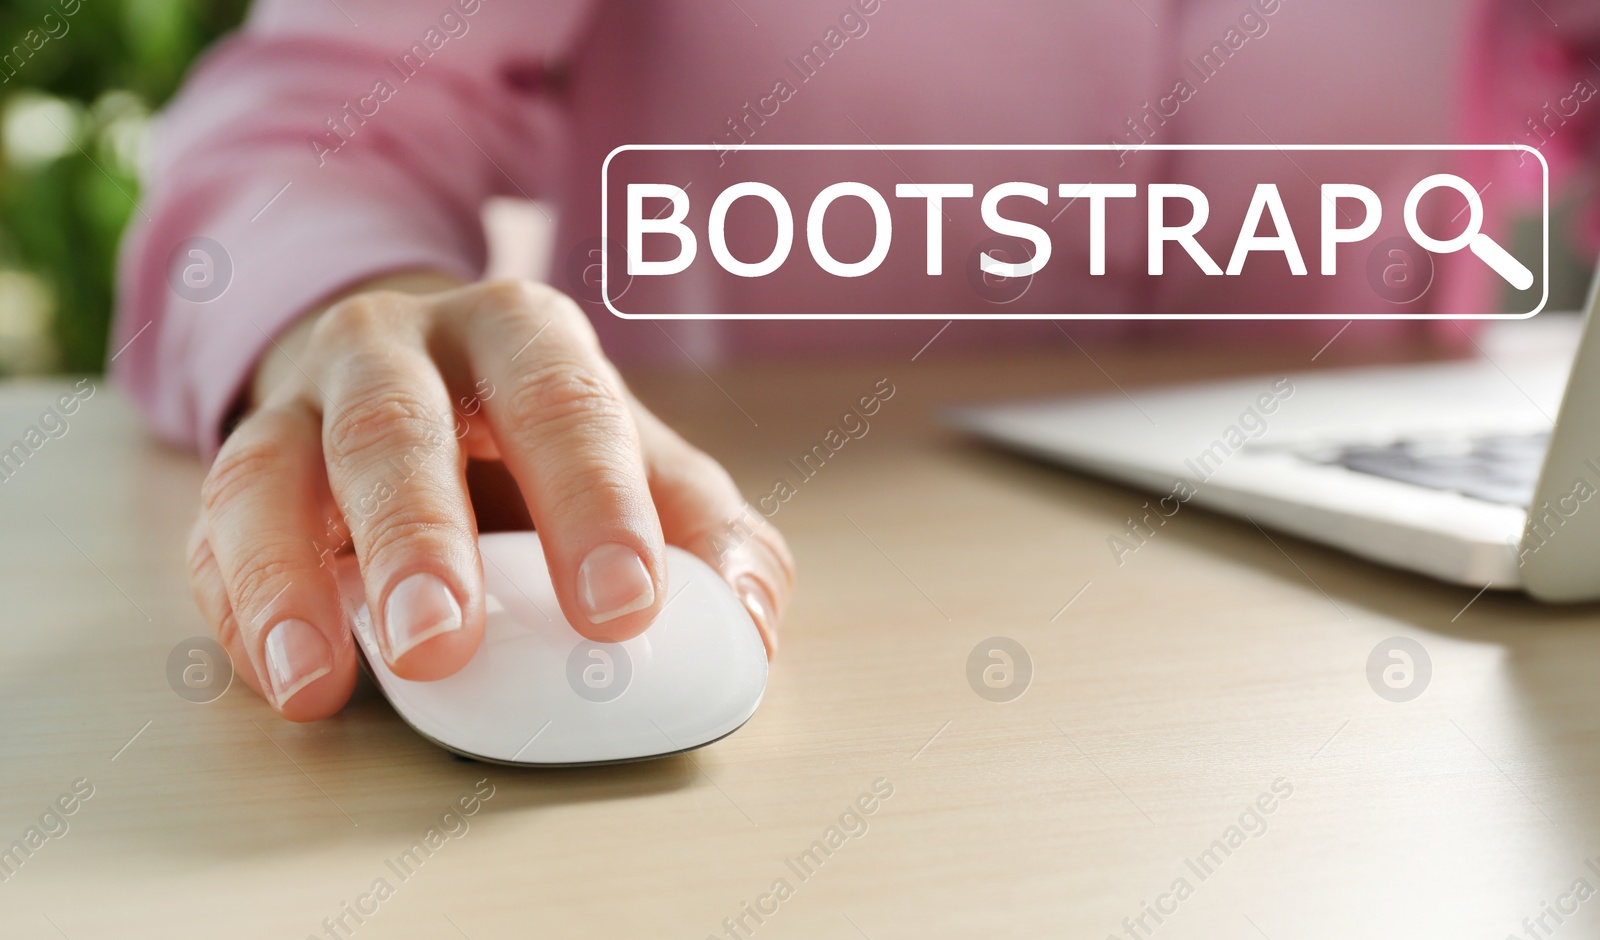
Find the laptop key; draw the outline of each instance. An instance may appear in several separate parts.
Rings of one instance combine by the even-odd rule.
[[[1303,452],[1301,456],[1311,461],[1433,489],[1455,492],[1477,499],[1527,508],[1531,502],[1549,442],[1548,432],[1532,434],[1498,434],[1476,437],[1402,438],[1387,444],[1357,444]]]

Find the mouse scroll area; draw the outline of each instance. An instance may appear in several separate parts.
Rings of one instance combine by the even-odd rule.
[[[384,662],[354,561],[341,565],[338,578],[358,641],[375,681],[398,714],[419,733],[458,754],[508,764],[565,765],[631,761],[665,756],[703,746],[734,732],[752,716],[765,689],[768,664],[757,628],[731,589],[708,565],[681,549],[668,546],[668,600],[654,623],[643,634],[618,644],[591,641],[574,630],[560,611],[537,532],[482,534],[479,541],[485,572],[487,621],[483,645],[461,671],[444,679],[422,682],[397,678]]]

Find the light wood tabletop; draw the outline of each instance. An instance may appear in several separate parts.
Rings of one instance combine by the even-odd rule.
[[[1307,369],[1320,341],[1303,349],[1119,352],[1063,348],[1009,357],[915,355],[939,324],[910,324],[899,358],[636,375],[639,395],[728,466],[754,502],[787,478],[793,491],[773,515],[799,559],[800,585],[762,708],[741,732],[688,756],[598,769],[524,770],[460,761],[408,730],[367,682],[335,719],[305,726],[283,722],[239,683],[208,704],[184,700],[169,679],[169,653],[207,631],[189,595],[182,554],[204,469],[196,459],[152,442],[128,404],[98,378],[76,412],[0,485],[0,853],[0,936],[22,938],[736,938],[1120,937],[1129,938],[1480,938],[1600,936],[1600,608],[1546,608],[1519,596],[1446,586],[1191,508],[1119,567],[1106,544],[1147,496],[979,446],[938,425],[941,404],[1073,391],[1126,392],[1177,379]],[[1368,654],[1397,635],[1421,643],[1433,665],[1427,690],[1411,702],[1388,702],[1368,684]],[[808,480],[791,464],[883,379],[895,394]],[[23,433],[71,381],[0,384],[0,445]],[[960,323],[937,343],[962,345]],[[1337,343],[1315,366],[1340,361]]]

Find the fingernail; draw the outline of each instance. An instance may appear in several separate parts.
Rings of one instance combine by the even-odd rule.
[[[280,708],[297,693],[316,680],[330,673],[332,668],[332,654],[328,644],[321,632],[307,622],[295,618],[279,622],[270,630],[265,639],[266,667],[274,698]]]
[[[421,573],[408,576],[391,590],[385,607],[384,628],[391,662],[400,658],[420,644],[435,637],[461,629],[463,625],[462,611],[454,595],[444,581],[432,574]]]
[[[776,652],[777,642],[777,630],[773,629],[774,613],[766,590],[756,578],[746,575],[736,580],[736,593],[751,616],[768,647],[769,655]]]
[[[627,546],[616,543],[606,543],[593,549],[582,562],[578,574],[578,591],[580,600],[591,623],[600,624],[648,607],[654,602],[655,594],[650,575],[641,557]]]

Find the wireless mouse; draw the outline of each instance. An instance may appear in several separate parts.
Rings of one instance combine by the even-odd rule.
[[[730,587],[706,564],[683,549],[667,547],[667,601],[654,623],[642,634],[619,644],[590,641],[573,629],[560,610],[537,532],[480,535],[486,587],[487,623],[482,646],[462,670],[439,681],[411,681],[395,676],[381,655],[356,564],[351,558],[339,567],[340,585],[368,671],[400,717],[419,733],[444,748],[470,758],[512,765],[565,766],[635,761],[671,755],[707,745],[737,730],[752,716],[764,692],[769,667],[756,626]]]

